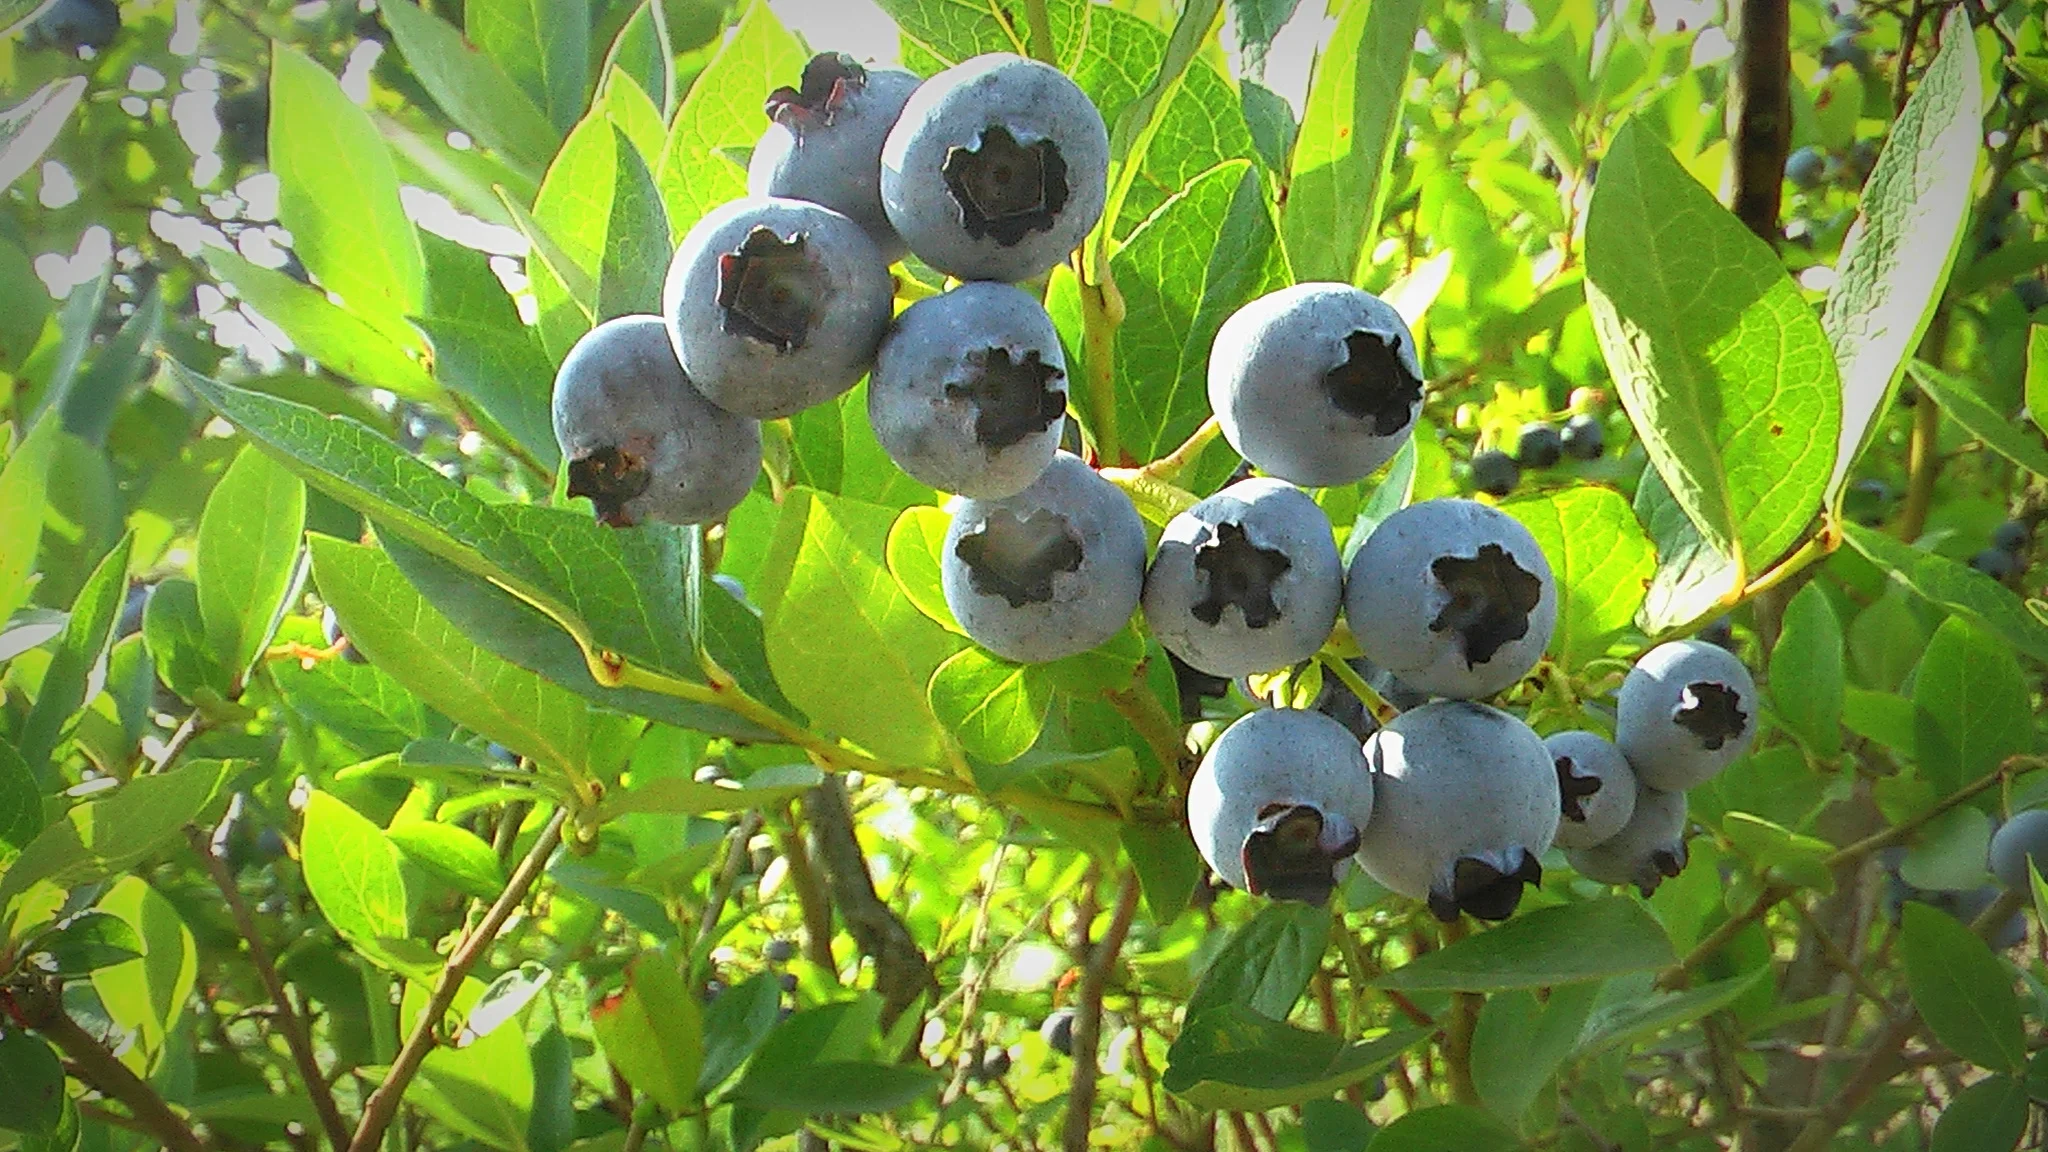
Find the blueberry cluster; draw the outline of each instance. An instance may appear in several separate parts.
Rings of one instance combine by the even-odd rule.
[[[1976,553],[1969,562],[1970,567],[1997,580],[2007,580],[2024,570],[2032,538],[2032,530],[2024,520],[2012,519],[2002,523],[1994,530],[1989,546]]]
[[[1743,663],[1723,648],[1696,639],[1661,644],[1639,659],[1619,690],[1614,740],[1580,729],[1540,738],[1523,720],[1478,700],[1531,670],[1543,643],[1512,649],[1501,643],[1481,664],[1503,663],[1475,679],[1472,657],[1507,629],[1470,625],[1505,607],[1523,612],[1530,633],[1549,634],[1549,570],[1543,567],[1534,605],[1512,577],[1479,587],[1440,561],[1498,548],[1519,571],[1499,536],[1487,541],[1472,510],[1501,515],[1468,501],[1435,501],[1409,509],[1435,519],[1439,542],[1465,535],[1433,558],[1408,556],[1384,574],[1365,568],[1372,599],[1402,590],[1411,598],[1377,603],[1370,618],[1349,606],[1361,647],[1377,662],[1449,618],[1469,623],[1444,627],[1463,647],[1464,676],[1423,649],[1399,681],[1442,697],[1402,712],[1364,738],[1322,710],[1258,710],[1234,722],[1210,746],[1189,788],[1188,816],[1198,848],[1215,873],[1236,887],[1277,898],[1324,903],[1355,860],[1373,879],[1451,922],[1463,914],[1496,921],[1512,914],[1526,885],[1541,883],[1543,853],[1556,846],[1579,875],[1598,882],[1636,885],[1646,896],[1686,864],[1686,794],[1747,752],[1757,719],[1757,690]],[[1430,621],[1429,625],[1360,631],[1360,618]],[[1353,561],[1354,582],[1369,550],[1395,520],[1388,520]],[[1419,553],[1411,542],[1396,537],[1385,554]],[[1462,505],[1449,514],[1430,505]]]
[[[1556,466],[1566,457],[1582,461],[1598,460],[1606,450],[1604,427],[1598,417],[1590,413],[1579,413],[1569,418],[1562,428],[1550,421],[1535,421],[1523,425],[1518,434],[1515,453],[1511,454],[1498,448],[1485,449],[1474,454],[1470,462],[1471,480],[1476,489],[1497,497],[1505,497],[1518,486],[1524,469],[1544,469]]]
[[[710,212],[684,235],[667,272],[660,316],[619,316],[595,327],[565,357],[555,380],[553,416],[572,496],[587,497],[607,524],[700,523],[721,520],[750,490],[761,463],[761,424],[834,400],[869,377],[869,415],[882,446],[903,470],[936,488],[1015,509],[1041,535],[1057,519],[1079,549],[1080,532],[1034,501],[1055,494],[1107,505],[1093,472],[1050,478],[1065,422],[1067,369],[1056,331],[1039,300],[1009,284],[1041,275],[1072,251],[1100,218],[1106,197],[1109,139],[1101,117],[1080,89],[1057,69],[1006,53],[977,57],[922,81],[908,71],[866,68],[840,52],[810,59],[797,83],[768,95],[769,127],[751,156],[747,196]],[[1010,578],[1019,530],[1004,522],[966,546],[991,558],[970,583],[1009,603],[1046,581]],[[908,253],[964,283],[892,317],[895,285],[889,266]],[[1084,567],[1105,581],[1078,591],[1114,591],[1116,560],[1107,554]],[[1123,533],[1136,519],[1111,513],[1099,529]],[[1073,627],[1069,635],[1100,643],[1093,630]]]

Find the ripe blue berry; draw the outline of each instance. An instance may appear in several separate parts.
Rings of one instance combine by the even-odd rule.
[[[1358,741],[1342,724],[1315,711],[1276,709],[1249,713],[1231,724],[1210,747],[1189,786],[1186,814],[1195,843],[1214,872],[1232,886],[1258,895],[1322,904],[1342,879],[1374,810],[1374,784]]]
[[[766,111],[772,123],[752,151],[747,186],[753,196],[794,198],[816,203],[845,215],[865,229],[891,263],[908,249],[888,221],[880,193],[880,157],[885,139],[920,80],[915,74],[899,69],[865,68],[844,53],[819,53],[806,64],[798,86],[778,88],[767,98]]]
[[[1499,498],[1509,495],[1519,484],[1521,469],[1515,459],[1503,451],[1489,449],[1475,453],[1470,462],[1471,477],[1474,488]]]
[[[1663,791],[1680,792],[1709,780],[1747,752],[1757,730],[1757,690],[1748,669],[1726,649],[1691,638],[1661,644],[1641,657],[1625,678],[1617,697],[1616,742],[1644,787]]]

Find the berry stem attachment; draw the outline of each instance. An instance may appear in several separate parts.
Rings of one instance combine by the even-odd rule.
[[[1058,67],[1046,0],[1027,0],[1025,5],[1029,53],[1031,57],[1049,65]]]
[[[1220,422],[1212,414],[1182,444],[1167,455],[1143,466],[1139,471],[1149,477],[1171,482],[1177,479],[1221,433]]]
[[[1389,724],[1401,713],[1374,689],[1344,660],[1326,651],[1318,653],[1317,659],[1322,663],[1327,673],[1334,676],[1362,702],[1373,717],[1382,726]]]

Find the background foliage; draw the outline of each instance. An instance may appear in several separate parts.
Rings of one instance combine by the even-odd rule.
[[[2048,627],[2040,549],[1978,557],[2000,522],[2048,517],[2048,335],[2027,320],[2048,301],[2047,47],[2039,11],[2025,2],[1778,7],[1789,37],[1789,131],[1760,142],[1737,129],[1772,64],[1715,4],[1336,2],[1299,109],[1260,82],[1270,40],[1315,3],[887,0],[906,64],[925,73],[984,50],[1033,51],[1072,72],[1112,125],[1108,223],[1043,288],[1076,368],[1075,411],[1154,527],[1238,463],[1204,427],[1203,362],[1216,326],[1243,301],[1297,279],[1348,279],[1389,296],[1418,326],[1432,387],[1415,446],[1367,483],[1315,494],[1349,543],[1406,501],[1470,491],[1468,460],[1538,418],[1599,415],[1609,453],[1530,474],[1504,506],[1537,533],[1565,589],[1550,658],[1512,697],[1541,731],[1605,722],[1601,697],[1652,638],[1722,625],[1766,685],[1770,710],[1754,754],[1693,796],[1692,866],[1645,901],[1576,879],[1558,860],[1513,921],[1463,937],[1355,875],[1332,910],[1260,903],[1207,882],[1176,807],[1190,754],[1250,700],[1183,698],[1168,663],[1137,627],[1093,654],[1020,671],[969,646],[937,595],[938,498],[890,466],[866,425],[862,392],[773,426],[758,488],[718,531],[608,530],[561,501],[547,407],[554,363],[597,320],[654,308],[672,242],[710,207],[739,194],[766,91],[794,78],[810,51],[767,4],[685,0],[128,1],[104,44],[78,49],[34,0],[0,0],[0,352],[11,444],[0,474],[0,1142],[28,1149],[335,1147],[946,1146],[1301,1149],[2008,1148],[2041,1131],[2048,996],[2038,904],[1988,888],[1984,848],[1999,817],[2048,801],[2039,758]],[[1314,698],[1317,664],[1273,690]],[[906,299],[941,286],[913,262]]]

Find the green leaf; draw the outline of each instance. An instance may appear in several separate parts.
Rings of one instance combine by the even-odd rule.
[[[1845,541],[1901,583],[1944,610],[1972,621],[2037,660],[2048,664],[2048,623],[2036,617],[2014,593],[1992,578],[1945,557],[1919,550],[1875,530],[1848,521],[1841,525]]]
[[[2048,434],[2048,326],[2034,325],[2029,328],[2024,386],[2025,401],[2036,427]]]
[[[784,28],[765,1],[750,3],[693,84],[675,116],[657,169],[657,181],[669,220],[679,235],[687,230],[713,208],[746,194],[746,172],[722,153],[724,148],[753,146],[767,126],[762,103],[770,90],[797,82],[808,56],[799,40]]]
[[[463,7],[466,35],[510,77],[547,116],[558,131],[567,131],[582,114],[589,87],[589,34],[591,15],[587,0],[472,0]]]
[[[308,536],[315,574],[323,599],[334,608],[351,643],[425,701],[450,718],[550,770],[575,775],[588,772],[590,707],[571,693],[478,648],[445,618],[422,600],[386,555],[374,548],[315,534]]]
[[[1569,59],[1554,42],[1531,41],[1528,33],[1512,34],[1475,12],[1463,26],[1482,78],[1502,82],[1530,115],[1531,122],[1546,148],[1562,164],[1577,170],[1584,162],[1577,121],[1585,66],[1582,60]]]
[[[1208,417],[1206,364],[1215,333],[1228,316],[1250,300],[1287,282],[1258,170],[1249,161],[1230,160],[1198,176],[1153,213],[1112,257],[1111,269],[1128,311],[1116,334],[1116,440],[1128,465],[1149,462],[1174,449]]]
[[[60,341],[52,352],[42,396],[29,423],[29,427],[46,411],[63,411],[83,358],[91,346],[113,270],[109,264],[92,280],[75,285],[66,297],[59,318]],[[37,366],[32,364],[28,370],[33,373]]]
[[[492,581],[561,624],[586,636],[591,646],[683,680],[701,683],[703,672],[689,638],[702,630],[710,643],[722,633],[692,625],[683,595],[696,565],[683,530],[657,526],[615,531],[571,510],[512,504],[488,504],[362,425],[348,419],[330,419],[310,408],[211,381],[172,362],[175,377],[320,491],[376,519],[384,534],[395,534],[466,571]],[[721,663],[745,656],[713,646]],[[757,684],[746,687],[760,699]]]
[[[11,860],[44,828],[43,798],[35,776],[27,763],[11,743],[0,741],[0,866]]]
[[[18,374],[45,331],[52,306],[48,291],[35,271],[27,253],[13,240],[0,239],[0,292],[14,305],[0,313],[0,371]]]
[[[1801,834],[1774,822],[1747,812],[1727,812],[1722,819],[1722,829],[1731,846],[1759,872],[1771,873],[1772,878],[1815,889],[1823,896],[1833,891],[1833,875],[1827,863],[1835,847],[1824,840]]]
[[[2031,750],[2033,742],[2029,684],[2008,644],[1963,619],[1951,617],[1936,630],[1914,676],[1915,744],[1920,773],[1944,795],[1995,770],[2006,757]]]
[[[1579,668],[1598,655],[1633,621],[1655,569],[1654,551],[1628,503],[1618,492],[1602,487],[1582,486],[1558,490],[1538,498],[1507,501],[1500,508],[1529,529],[1552,567],[1559,589],[1559,610],[1549,649],[1553,657],[1568,668]]]
[[[1994,1075],[1970,1084],[1952,1098],[1939,1116],[1929,1145],[1931,1152],[2012,1152],[2026,1132],[2031,1110],[2026,1088],[2020,1080],[2010,1076]]]
[[[672,253],[669,224],[652,175],[624,132],[614,126],[615,181],[598,272],[597,321],[629,314],[659,314],[662,310],[662,291]]]
[[[68,76],[48,82],[22,102],[0,112],[0,192],[4,192],[20,177],[36,165],[43,155],[59,138],[63,126],[86,91],[88,82],[86,76]],[[0,12],[0,25],[13,25],[14,21],[6,18],[16,12]]]
[[[627,1081],[673,1115],[687,1111],[696,1097],[696,1086],[704,1055],[703,1026],[697,1002],[685,988],[670,956],[658,951],[637,955],[627,968],[625,989],[607,997],[590,1011],[591,1026],[601,1050]]]
[[[252,445],[242,447],[209,497],[199,527],[195,570],[202,623],[216,662],[230,670],[237,684],[270,640],[284,597],[293,587],[305,517],[305,488],[299,479]]]
[[[934,671],[928,688],[928,702],[933,716],[956,738],[967,753],[992,764],[1004,764],[1022,755],[1036,743],[1044,727],[1053,699],[1054,684],[1049,676],[1031,666],[1013,664],[993,656],[976,646],[957,651]]]
[[[1341,1037],[1303,1029],[1265,1017],[1242,1004],[1231,1004],[1188,1019],[1169,1050],[1161,1085],[1201,1109],[1257,1112],[1296,1105],[1331,1095],[1374,1074],[1427,1034],[1415,1028],[1397,1030],[1366,1041],[1347,1044]]]
[[[1192,1020],[1231,1005],[1242,1005],[1271,1020],[1285,1020],[1320,964],[1331,929],[1331,913],[1327,908],[1294,902],[1276,902],[1265,905],[1252,920],[1236,930],[1207,965],[1194,992],[1190,995],[1183,1019]]]
[[[502,659],[533,672],[603,708],[659,720],[678,727],[744,738],[767,739],[771,733],[722,709],[640,689],[602,686],[592,675],[589,662],[573,638],[540,611],[490,580],[473,574],[398,537],[389,535],[381,540],[387,554],[423,598],[474,643]],[[767,675],[758,621],[718,586],[707,582],[702,605],[707,614],[722,621],[732,616],[732,628],[711,629],[714,654],[751,694],[783,711],[789,710]],[[752,632],[743,639],[733,634],[750,627]]]
[[[1664,931],[1639,902],[1621,898],[1606,898],[1539,909],[1467,937],[1439,951],[1427,953],[1380,977],[1375,986],[1402,991],[1461,991],[1484,992],[1561,985],[1670,966],[1676,959]]]
[[[1842,387],[1840,437],[1828,484],[1828,498],[1837,501],[1855,461],[1876,430],[1879,415],[1890,408],[1902,372],[1935,313],[1966,230],[1980,156],[1983,110],[1978,51],[1966,17],[1945,21],[1938,52],[1892,126],[1860,197],[1858,215],[1845,237],[1820,322],[1833,348]]]
[[[1372,1152],[1521,1152],[1523,1146],[1514,1133],[1483,1110],[1459,1105],[1440,1105],[1406,1113],[1378,1133],[1371,1144]]]
[[[1301,1106],[1303,1139],[1307,1152],[1358,1152],[1366,1147],[1376,1133],[1375,1126],[1360,1108],[1348,1102],[1331,1099],[1308,1100]]]
[[[162,580],[150,593],[144,609],[143,634],[157,674],[164,685],[186,701],[224,702],[230,695],[231,676],[215,661],[205,633],[196,584],[189,580],[175,577]]]
[[[1827,486],[1841,420],[1839,379],[1821,327],[1775,253],[1701,187],[1652,136],[1645,123],[1632,121],[1620,130],[1603,161],[1587,217],[1587,298],[1609,368],[1652,462],[1708,546],[1738,561],[1737,571],[1762,570],[1804,534]]]
[[[428,273],[427,314],[413,320],[433,344],[435,378],[452,393],[469,398],[502,427],[525,452],[551,472],[559,468],[560,453],[552,428],[550,407],[554,370],[534,330],[521,322],[515,304],[490,269],[487,255],[429,235],[423,237]]]
[[[893,524],[885,546],[887,564],[901,592],[927,617],[956,635],[965,635],[944,599],[941,569],[945,538],[949,530],[951,518],[943,509],[926,504],[905,509]]]
[[[98,354],[90,371],[74,383],[65,396],[61,411],[66,430],[96,448],[104,448],[109,431],[131,390],[141,376],[149,360],[148,352],[155,346],[161,334],[164,313],[160,282],[155,282]]]
[[[1746,974],[1676,992],[1654,990],[1645,978],[1643,989],[1629,988],[1626,995],[1616,995],[1590,1015],[1578,1040],[1575,1055],[1582,1059],[1620,1048],[1682,1026],[1726,1007],[1751,989],[1768,969],[1759,969]]]
[[[351,310],[363,316],[398,318],[417,312],[424,295],[424,269],[417,234],[400,201],[397,170],[370,115],[350,100],[336,79],[294,47],[274,43],[270,83],[269,162],[279,181],[277,220],[293,234],[293,249],[323,286],[341,296]],[[349,190],[345,198],[333,195],[340,187]]]
[[[2048,476],[2048,449],[2042,446],[2040,439],[2017,421],[2002,415],[1978,395],[1976,388],[1968,382],[1949,375],[1917,360],[1912,366],[1912,374],[1922,393],[1933,398],[1950,418],[1987,446],[2019,466],[2040,476]]]
[[[34,949],[49,954],[51,975],[67,978],[85,977],[100,968],[137,959],[144,955],[141,937],[127,921],[103,911],[89,910],[73,917],[52,933],[37,940]]]
[[[1263,72],[1265,57],[1276,35],[1293,15],[1301,0],[1232,0],[1230,7],[1241,51],[1246,59],[1246,71],[1255,75]]]
[[[434,14],[406,0],[393,0],[378,7],[412,73],[454,123],[486,147],[539,170],[553,155],[557,138],[554,127],[536,105],[491,58],[466,42],[463,33]],[[477,23],[476,13],[468,15],[470,23]]]
[[[1600,984],[1590,982],[1559,986],[1540,1004],[1531,991],[1516,989],[1490,995],[1482,1006],[1472,1041],[1472,1079],[1484,1105],[1498,1117],[1516,1125],[1575,1046],[1600,990]]]
[[[456,1044],[435,1046],[421,1066],[418,1079],[408,1086],[406,1102],[419,1104],[430,1116],[472,1140],[509,1152],[527,1152],[526,1139],[534,1098],[535,1076],[522,1028],[496,1028],[479,1037],[458,1033]],[[409,1033],[424,1012],[430,992],[424,980],[417,976],[407,983],[399,1015],[401,1026]],[[451,1018],[463,1019],[483,1008],[488,989],[480,979],[465,978],[451,1007]]]
[[[114,876],[151,857],[209,809],[234,765],[221,761],[191,760],[167,773],[139,776],[71,807],[30,841],[0,878],[0,918],[6,914],[11,900],[41,880],[66,888]]]
[[[97,908],[126,922],[141,945],[141,957],[96,970],[91,977],[92,986],[112,1021],[120,1028],[136,1033],[143,1049],[153,1061],[162,1054],[184,1014],[198,974],[198,953],[193,935],[170,900],[139,877],[126,876],[119,879],[98,903]]]
[[[1127,822],[1120,827],[1120,841],[1136,872],[1152,923],[1162,927],[1170,925],[1188,908],[1196,886],[1203,877],[1204,864],[1189,835],[1180,825]]]
[[[55,1132],[62,1118],[66,1099],[65,1074],[59,1058],[44,1040],[20,1028],[12,1028],[0,1036],[0,1126],[31,1137],[47,1137]]]
[[[330,793],[315,791],[309,795],[304,811],[304,826],[300,844],[300,862],[307,887],[329,924],[363,956],[382,967],[405,970],[388,943],[408,939],[408,898],[399,849],[382,829]]]
[[[1644,470],[1635,496],[1634,510],[1654,544],[1659,561],[1636,619],[1637,627],[1651,637],[1682,628],[1722,609],[1741,593],[1743,576],[1733,560],[1706,542],[1671,493],[1653,466]]]
[[[927,699],[926,688],[938,667],[964,645],[920,612],[901,593],[884,565],[885,545],[894,517],[887,509],[798,488],[785,500],[759,598],[763,608],[769,661],[777,679],[820,731],[849,739],[892,761],[909,764],[934,763],[945,748],[945,734]]]
[[[776,975],[764,972],[727,989],[706,1008],[704,1023],[704,1057],[696,1085],[697,1094],[707,1096],[725,1083],[761,1045],[778,1022],[782,995]]]
[[[339,375],[365,385],[383,387],[409,400],[427,400],[439,394],[431,375],[409,354],[421,348],[416,334],[396,335],[390,325],[379,327],[354,312],[334,304],[319,289],[300,283],[279,271],[260,267],[227,250],[207,247],[202,255],[217,277],[233,285],[236,294],[284,332],[299,351]]]
[[[1841,753],[1841,722],[1845,689],[1844,642],[1842,628],[1831,601],[1819,585],[1809,584],[1794,596],[1784,611],[1779,640],[1770,653],[1769,683],[1772,701],[1781,723],[1818,757],[1831,758]]]
[[[47,497],[46,484],[61,425],[57,420],[42,420],[15,443],[0,472],[0,621],[8,620],[28,599],[31,589],[29,577],[34,570],[42,534]]]
[[[1355,281],[1376,237],[1389,190],[1389,175],[1415,38],[1425,6],[1418,0],[1347,0],[1317,61],[1292,155],[1282,221],[1288,257],[1297,280]]]
[[[730,1093],[733,1100],[761,1108],[789,1111],[807,1115],[888,1113],[934,1093],[941,1083],[936,1075],[924,1067],[863,1061],[821,1061],[794,1068],[779,1064],[763,1066],[758,1060]]]
[[[1908,902],[1903,906],[1900,951],[1912,1000],[1936,1038],[1962,1058],[1994,1071],[2023,1072],[2028,1056],[2019,1004],[2013,992],[2013,973],[1977,935],[1946,913],[1919,902]]]
[[[457,890],[484,901],[494,900],[504,888],[505,878],[498,856],[482,839],[466,829],[426,820],[407,820],[394,823],[388,830],[388,837],[408,859]]]
[[[33,772],[41,775],[67,729],[76,724],[80,710],[100,690],[94,674],[107,654],[128,588],[128,571],[134,538],[132,533],[124,537],[94,568],[78,595],[33,705],[17,734],[20,753]]]
[[[703,815],[775,807],[789,802],[823,781],[822,773],[810,764],[787,764],[758,769],[743,781],[722,780],[705,782],[682,776],[663,776],[609,792],[598,808],[602,820],[633,812],[681,815]]]

